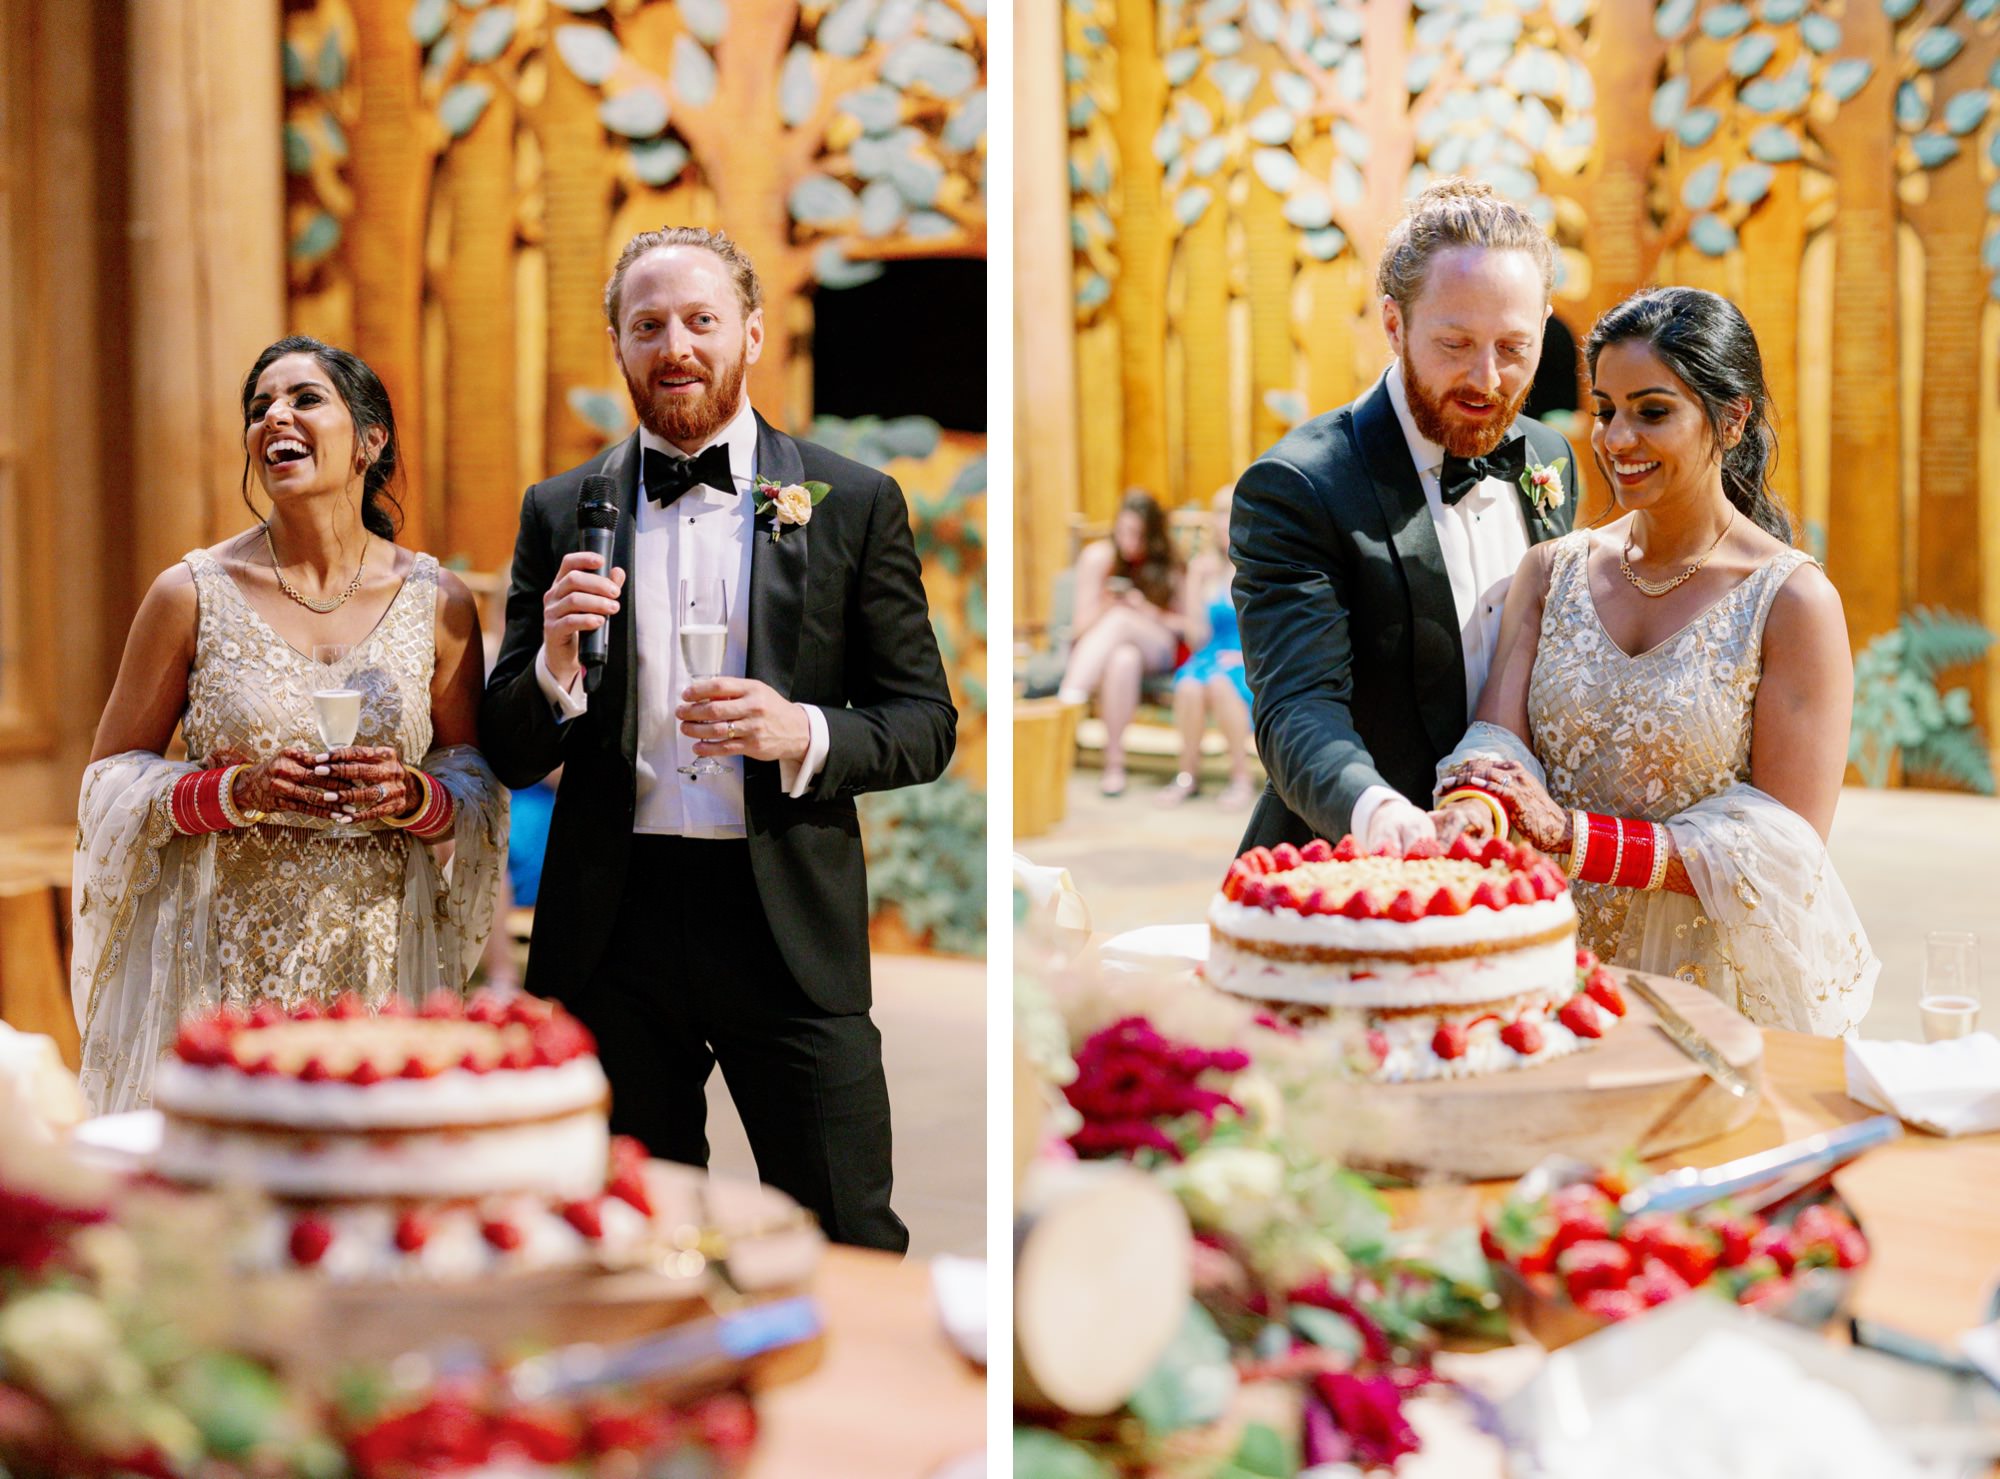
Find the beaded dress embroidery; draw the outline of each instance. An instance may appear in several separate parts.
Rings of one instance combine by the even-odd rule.
[[[348,991],[377,1006],[394,991],[408,850],[419,845],[397,829],[374,830],[363,839],[330,840],[317,835],[327,822],[295,814],[276,814],[266,824],[216,835],[214,914],[218,1001],[238,1007],[269,998],[290,1006],[308,999],[324,1003]],[[406,764],[420,764],[431,744],[437,562],[422,553],[377,626],[336,665],[324,665],[290,647],[257,613],[215,557],[199,550],[186,557],[197,584],[200,612],[183,729],[189,756],[202,757],[233,748],[259,760],[291,745],[321,751],[311,692],[337,683],[363,694],[356,745],[392,745]]]
[[[1785,581],[1809,555],[1786,549],[1761,567],[1668,638],[1643,654],[1628,655],[1614,643],[1599,619],[1587,576],[1588,531],[1562,537],[1556,546],[1527,701],[1531,746],[1544,765],[1549,793],[1559,806],[1659,822],[1750,777],[1752,711],[1761,671],[1762,634],[1772,601]],[[1634,891],[1579,883],[1572,890],[1579,917],[1579,944],[1608,958],[1615,956]],[[1689,954],[1698,954],[1700,941],[1688,940]]]

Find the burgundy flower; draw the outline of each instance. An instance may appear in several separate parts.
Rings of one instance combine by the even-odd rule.
[[[1310,1283],[1293,1289],[1287,1296],[1289,1302],[1322,1308],[1343,1316],[1352,1324],[1362,1339],[1367,1360],[1377,1364],[1387,1364],[1391,1360],[1393,1348],[1390,1339],[1373,1317],[1356,1301],[1348,1295],[1334,1289],[1326,1277],[1322,1276]]]
[[[1236,1050],[1210,1051],[1165,1039],[1142,1017],[1128,1017],[1091,1036],[1076,1053],[1077,1076],[1064,1092],[1086,1123],[1070,1140],[1079,1155],[1127,1155],[1146,1147],[1178,1160],[1181,1151],[1158,1124],[1192,1114],[1210,1123],[1221,1109],[1241,1110],[1227,1094],[1199,1086],[1198,1077],[1210,1071],[1234,1073],[1248,1066],[1248,1056]]]
[[[1403,1456],[1420,1450],[1420,1439],[1401,1412],[1406,1390],[1388,1376],[1361,1377],[1345,1371],[1322,1374],[1314,1380],[1313,1390],[1348,1447],[1347,1457],[1363,1465],[1393,1466]]]

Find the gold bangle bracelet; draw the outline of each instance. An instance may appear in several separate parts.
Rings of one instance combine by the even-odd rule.
[[[403,829],[412,825],[424,816],[428,810],[433,797],[433,783],[426,773],[420,769],[405,764],[405,773],[415,780],[419,788],[419,801],[405,816],[386,816],[380,819],[381,825],[394,829]]]
[[[1486,791],[1471,787],[1463,787],[1445,794],[1440,800],[1440,807],[1458,800],[1472,798],[1482,802],[1489,810],[1493,818],[1497,836],[1504,841],[1509,834],[1509,820],[1504,808],[1499,800]]]
[[[1648,891],[1658,891],[1664,883],[1669,857],[1670,837],[1664,825],[1657,822],[1649,823],[1654,835],[1654,851],[1652,868],[1644,888]]]
[[[233,796],[233,786],[238,775],[249,767],[243,764],[235,764],[226,769],[220,783],[218,801],[225,817],[233,827],[240,829],[264,821],[267,813],[258,810],[238,808]]]
[[[1571,811],[1572,829],[1572,841],[1568,866],[1565,871],[1568,881],[1573,884],[1579,881],[1589,848],[1590,838],[1586,813],[1579,808]]]

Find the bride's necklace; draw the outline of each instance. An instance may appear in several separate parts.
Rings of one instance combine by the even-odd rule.
[[[263,526],[264,537],[278,583],[282,592],[295,602],[319,614],[327,614],[341,607],[355,594],[361,584],[367,552],[367,539],[364,533],[364,548],[353,578],[339,595],[330,599],[320,600],[309,598],[297,590],[286,580],[273,543],[270,527],[267,521]]]
[[[1655,598],[1664,596],[1694,576],[1707,562],[1733,525],[1737,512],[1732,508],[1731,516],[1706,552],[1678,575],[1664,581],[1656,581],[1639,576],[1630,566],[1631,539],[1629,535],[1621,554],[1620,568],[1625,578],[1645,596]]]

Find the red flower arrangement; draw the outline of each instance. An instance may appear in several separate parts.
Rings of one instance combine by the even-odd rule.
[[[1144,1017],[1126,1017],[1090,1037],[1074,1055],[1078,1074],[1063,1092],[1085,1122],[1070,1138],[1070,1144],[1082,1157],[1130,1155],[1144,1148],[1179,1161],[1185,1151],[1161,1124],[1196,1115],[1208,1127],[1222,1108],[1241,1113],[1241,1106],[1225,1093],[1201,1087],[1197,1080],[1208,1071],[1235,1073],[1249,1067],[1249,1055],[1234,1049],[1211,1051],[1171,1041],[1158,1033]]]

